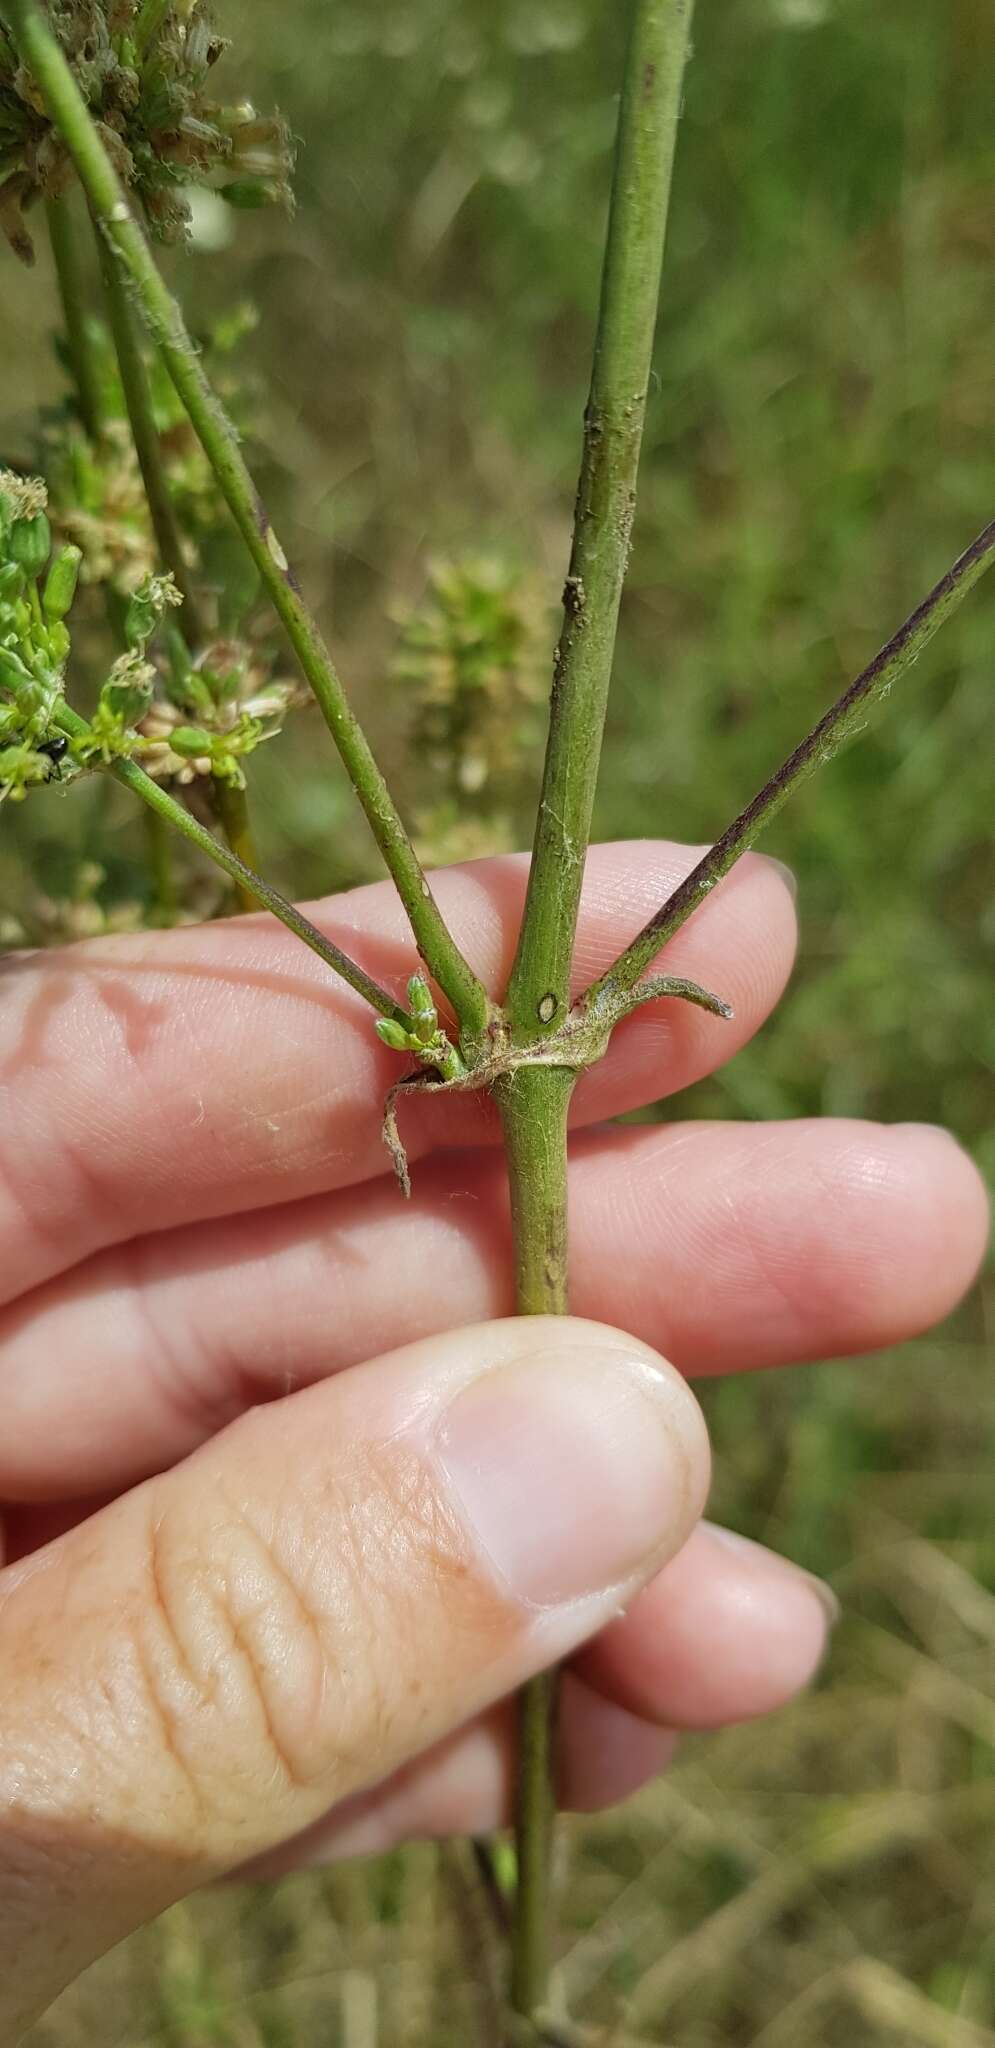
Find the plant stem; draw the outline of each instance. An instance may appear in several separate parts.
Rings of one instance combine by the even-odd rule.
[[[894,684],[918,658],[935,633],[995,561],[995,521],[980,534],[873,659],[758,792],[619,957],[581,998],[589,1006],[605,994],[613,995],[633,989],[646,968],[759,835],[798,786],[817,766],[828,763],[848,738],[863,729],[867,709],[889,693]]]
[[[157,811],[147,807],[144,813],[149,870],[152,882],[153,900],[157,921],[161,926],[168,927],[175,923],[176,895],[171,856],[171,841],[165,822]]]
[[[376,761],[350,705],[316,623],[308,609],[242,456],[238,437],[208,381],[177,306],[159,274],[65,58],[35,0],[0,0],[6,17],[13,23],[21,56],[30,66],[46,109],[71,155],[99,227],[130,279],[135,300],[197,434],[218,483],[322,711],[408,915],[421,955],[456,1013],[468,1038],[482,1035],[491,1013],[487,994],[449,933]]]
[[[499,1109],[508,1168],[515,1264],[516,1303],[519,1314],[564,1314],[567,1308],[567,1116],[576,1075],[563,1068],[521,1068],[496,1082],[493,1091]],[[521,1689],[518,1705],[519,1745],[515,1824],[518,1876],[512,1936],[511,2002],[515,2012],[531,2018],[545,1999],[548,1973],[550,1851],[555,1807],[555,1733],[558,1684],[556,1673],[542,1673]]]
[[[317,929],[307,917],[221,843],[166,790],[133,761],[123,757],[107,764],[107,771],[200,850],[290,930],[382,1016],[391,1017],[410,1030],[413,1021],[407,1011],[363,969]],[[86,738],[92,728],[63,701],[52,714],[52,724],[73,738]]]
[[[601,297],[561,635],[555,658],[549,734],[525,911],[507,1001],[513,1041],[523,1045],[558,1029],[566,1013],[580,891],[589,836],[622,589],[627,565],[663,256],[677,125],[693,0],[633,0],[619,115]],[[523,1068],[495,1084],[509,1172],[518,1312],[525,1314],[567,1312],[567,1113],[575,1076],[563,1068]],[[545,1998],[548,1969],[550,1849],[555,1802],[556,1675],[547,1673],[530,1682],[520,1696],[516,1827],[518,1882],[512,1942],[512,2006],[531,2021]]]
[[[96,236],[108,315],[128,416],[161,565],[171,574],[183,598],[183,628],[185,641],[193,645],[203,637],[197,602],[165,474],[148,376],[121,271],[98,226]]]
[[[47,224],[59,290],[69,359],[75,386],[78,409],[84,429],[91,440],[97,439],[101,423],[101,402],[99,373],[88,329],[82,274],[79,258],[77,231],[68,202],[60,197],[46,200]]]
[[[676,136],[693,0],[634,0],[620,107],[599,316],[561,635],[555,658],[548,742],[527,899],[507,1001],[514,1029],[529,1036],[557,1029],[565,1014],[581,885],[589,836],[622,589],[628,560],[635,491],[658,302]]]
[[[249,869],[256,870],[257,861],[245,789],[234,784],[228,778],[216,776],[212,778],[213,800],[218,818],[230,848]],[[256,908],[253,892],[240,882],[236,882],[236,895],[241,911],[247,912]]]

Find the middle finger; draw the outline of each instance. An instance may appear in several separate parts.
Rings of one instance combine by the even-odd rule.
[[[0,1454],[0,1500],[53,1499],[127,1485],[176,1461],[242,1411],[423,1335],[512,1312],[506,1188],[498,1156],[470,1150],[423,1164],[408,1206],[389,1180],[215,1224],[191,1226],[102,1254],[0,1316],[4,1366],[4,1428]],[[946,1134],[918,1127],[813,1120],[771,1125],[706,1124],[590,1133],[578,1140],[571,1163],[571,1298],[576,1313],[630,1329],[691,1375],[872,1349],[919,1331],[948,1310],[969,1283],[985,1242],[985,1203],[975,1169]]]

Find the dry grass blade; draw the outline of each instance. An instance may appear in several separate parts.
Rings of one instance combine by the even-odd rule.
[[[847,1802],[832,1829],[823,1827],[815,1838],[782,1856],[738,1894],[710,1915],[647,1971],[631,1996],[630,2009],[635,2023],[658,2019],[700,1978],[723,1969],[777,1917],[821,1880],[947,1828],[957,1808],[995,1810],[995,1784],[958,1787],[956,1793],[940,1799],[891,1794]]]

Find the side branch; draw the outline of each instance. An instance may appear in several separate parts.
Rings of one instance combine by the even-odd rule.
[[[197,644],[203,637],[197,601],[163,465],[148,376],[123,275],[113,253],[98,226],[96,240],[109,323],[131,432],[161,565],[172,576],[183,599],[184,638]]]
[[[46,201],[46,214],[65,327],[67,350],[81,422],[90,440],[96,440],[101,424],[101,396],[99,372],[87,328],[87,317],[76,226],[65,198],[54,198]]]
[[[572,552],[564,592],[564,622],[555,658],[548,741],[525,913],[508,995],[508,1009],[518,1038],[556,1029],[565,1015],[583,869],[590,830],[621,596],[628,561],[636,485],[658,303],[673,162],[693,0],[634,0],[619,114],[614,171],[591,388],[585,418],[582,464],[575,511]]]
[[[244,894],[272,913],[329,967],[381,1015],[408,1029],[413,1021],[406,1010],[362,968],[330,940],[294,905],[246,865],[234,852],[216,839],[192,814],[133,760],[121,757],[107,764],[107,770],[161,819],[173,827],[224,871]],[[92,728],[65,703],[59,703],[52,713],[52,725],[74,739],[86,738]]]
[[[21,56],[31,69],[47,112],[70,153],[100,231],[130,281],[132,295],[177,390],[231,512],[325,718],[409,918],[420,953],[470,1036],[482,1034],[490,1015],[488,996],[448,931],[370,746],[355,716],[316,622],[308,609],[242,456],[237,434],[206,377],[179,310],[158,271],[70,69],[36,0],[0,0],[0,12],[12,24]],[[154,22],[158,9],[151,3],[143,12],[144,22]]]
[[[866,710],[889,693],[894,683],[913,665],[931,638],[995,561],[995,521],[984,530],[774,774],[619,957],[580,999],[580,1006],[599,1008],[602,1000],[632,990],[647,967],[758,836],[797,787],[817,766],[829,762],[847,739],[862,729]]]

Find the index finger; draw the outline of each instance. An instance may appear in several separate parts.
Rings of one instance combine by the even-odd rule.
[[[377,1039],[370,1010],[272,919],[262,915],[169,932],[102,939],[7,962],[0,982],[0,1299],[8,1300],[100,1248],[177,1225],[287,1201],[367,1179],[385,1170],[381,1123],[383,1097],[404,1067]],[[579,1121],[610,1116],[687,1085],[737,1050],[772,1008],[791,968],[795,931],[793,904],[773,864],[753,855],[739,865],[667,951],[668,968],[716,988],[736,1009],[732,1025],[678,1002],[649,1006],[619,1030],[606,1059],[582,1080],[575,1105]],[[591,849],[575,957],[578,990],[599,971],[697,858],[697,850],[656,842]],[[438,899],[461,944],[490,988],[500,992],[511,963],[527,872],[525,857],[508,856],[447,870],[438,877]],[[365,887],[311,907],[313,919],[387,985],[401,988],[416,959],[403,912],[389,884]],[[493,1112],[482,1098],[463,1095],[414,1102],[405,1110],[404,1139],[413,1160],[436,1144],[477,1143],[497,1130]]]

